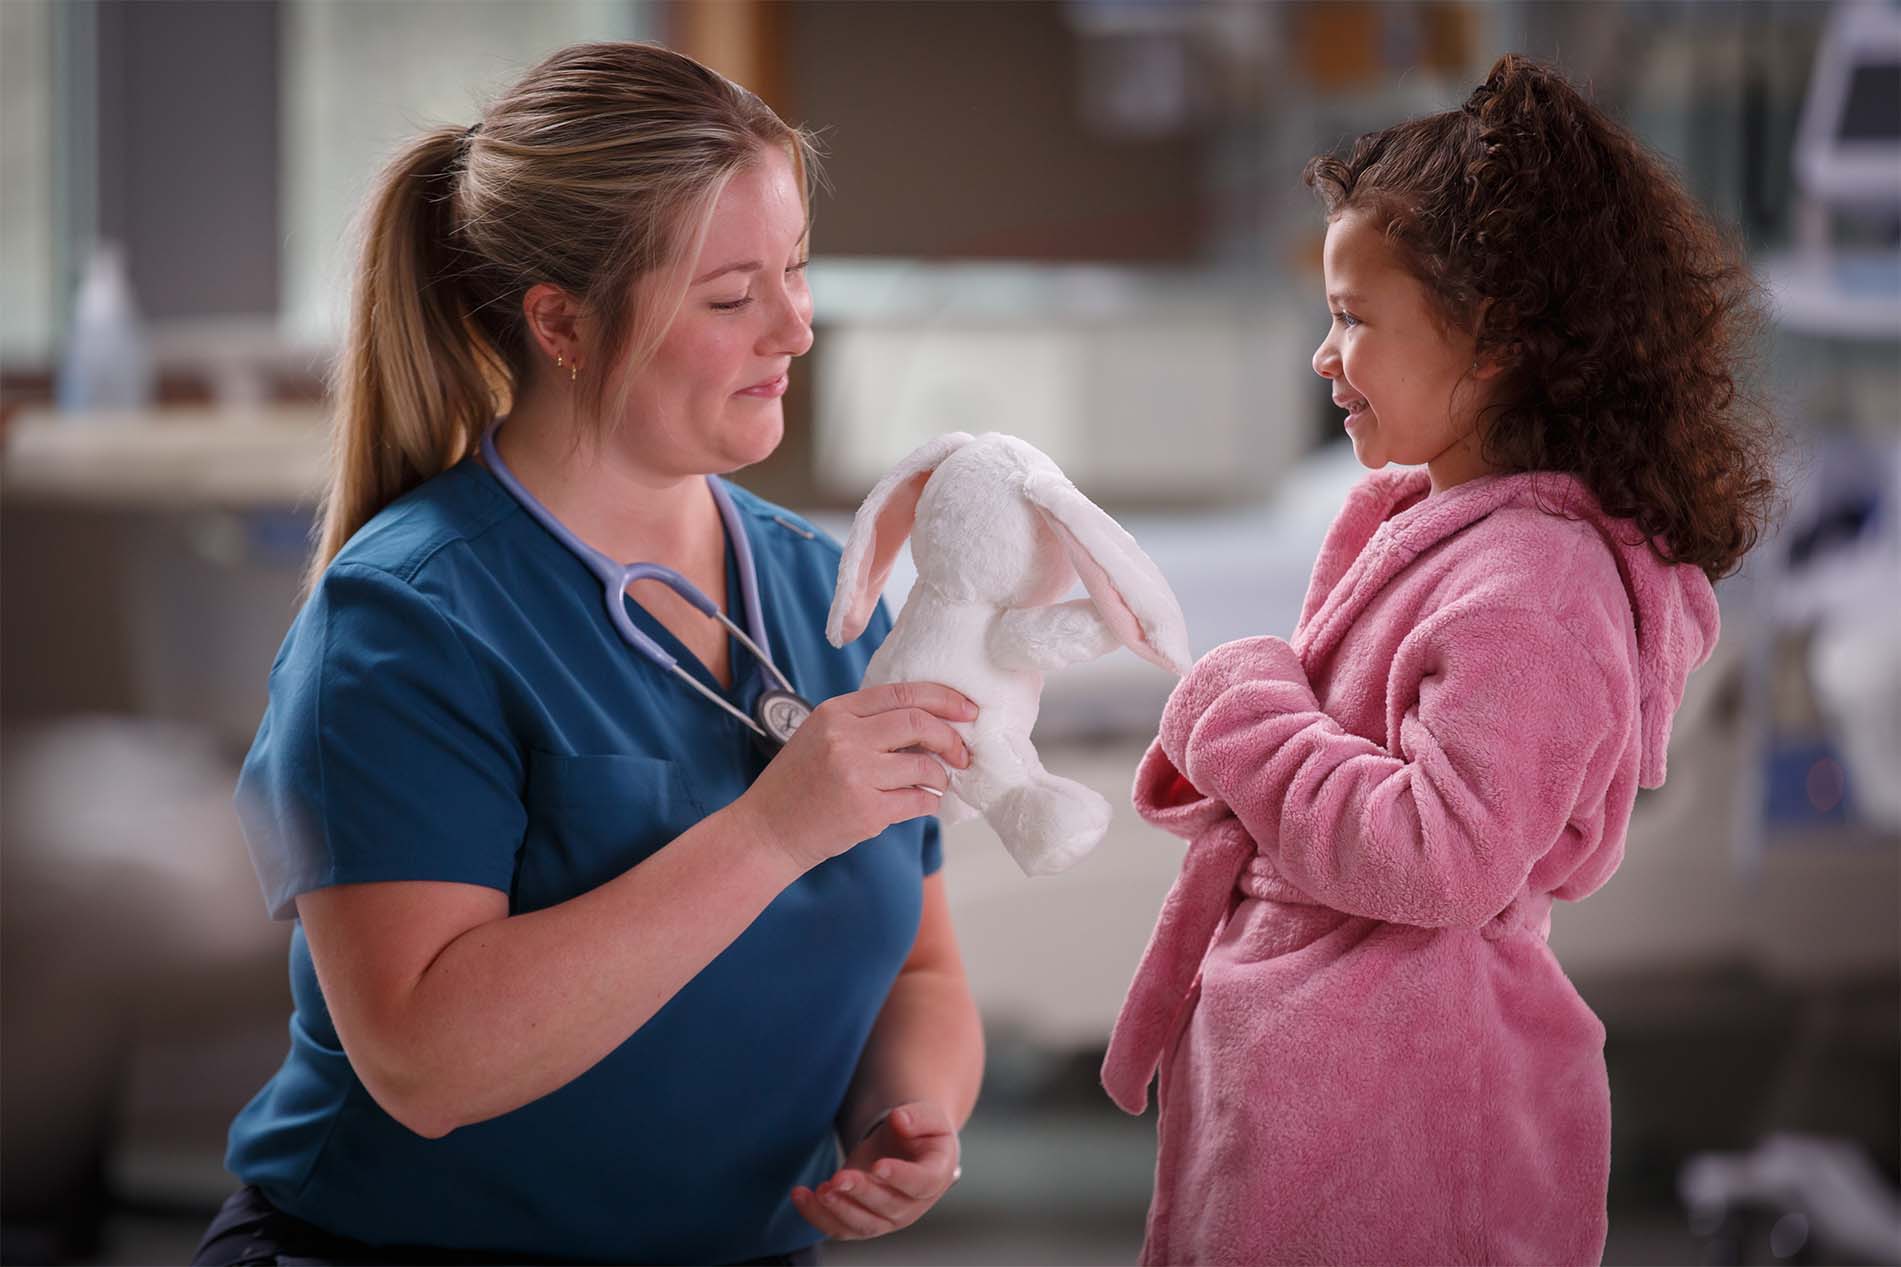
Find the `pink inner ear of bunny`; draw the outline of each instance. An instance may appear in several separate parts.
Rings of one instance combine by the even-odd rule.
[[[1164,667],[1170,667],[1164,654],[1152,644],[1135,613],[1125,600],[1109,575],[1073,533],[1054,515],[1043,512],[1044,520],[1058,536],[1098,611],[1119,641],[1145,658]]]
[[[935,467],[920,472],[891,490],[874,521],[871,547],[866,551],[856,576],[844,628],[846,641],[850,641],[860,635],[868,623],[901,549],[913,526],[916,509],[925,485],[935,471]]]

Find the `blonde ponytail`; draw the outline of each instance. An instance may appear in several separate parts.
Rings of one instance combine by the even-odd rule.
[[[656,45],[625,42],[575,45],[551,55],[492,105],[476,128],[438,128],[408,143],[384,169],[365,209],[348,333],[331,382],[335,412],[332,469],[308,580],[313,585],[351,536],[391,501],[467,456],[528,371],[533,348],[521,308],[527,289],[545,281],[567,292],[596,316],[599,333],[587,363],[632,369],[657,345],[674,306],[661,295],[636,314],[629,299],[636,281],[668,266],[689,246],[720,188],[768,145],[784,149],[808,192],[818,173],[810,135],[786,125],[758,97],[688,58]],[[599,418],[604,385],[626,374],[590,374],[576,391],[585,416]]]
[[[365,210],[347,341],[331,380],[336,410],[330,478],[318,547],[308,579],[312,584],[351,536],[389,502],[464,457],[497,409],[492,354],[470,328],[459,294],[452,247],[451,194],[468,134],[457,128],[440,128],[410,142],[384,170]]]

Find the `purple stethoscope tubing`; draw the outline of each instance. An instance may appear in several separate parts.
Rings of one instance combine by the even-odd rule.
[[[787,695],[797,698],[798,692],[770,658],[751,547],[731,498],[718,479],[708,475],[707,482],[733,548],[750,633],[736,625],[705,594],[675,570],[655,563],[621,564],[582,541],[521,484],[501,458],[495,444],[499,421],[485,431],[479,448],[486,465],[512,497],[602,582],[607,616],[624,641],[638,653],[669,672],[769,742],[783,743],[786,735],[769,734],[765,727],[686,672],[674,657],[634,625],[626,609],[625,591],[635,580],[659,580],[696,609],[719,622],[752,653]]]

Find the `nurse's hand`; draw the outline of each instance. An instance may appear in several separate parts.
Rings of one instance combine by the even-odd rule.
[[[959,1140],[948,1115],[933,1103],[918,1101],[899,1106],[847,1156],[843,1167],[814,1191],[801,1186],[791,1190],[795,1206],[808,1222],[834,1239],[862,1239],[883,1235],[914,1223],[941,1198],[958,1176]]]
[[[749,789],[732,806],[762,838],[779,846],[802,872],[897,823],[936,811],[940,799],[922,788],[947,789],[949,775],[941,761],[959,769],[969,766],[969,752],[951,722],[970,722],[977,716],[976,706],[962,694],[937,683],[881,684],[819,703]]]

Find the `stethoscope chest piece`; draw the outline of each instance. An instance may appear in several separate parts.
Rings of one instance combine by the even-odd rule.
[[[784,689],[769,689],[762,692],[753,706],[753,718],[762,733],[754,738],[770,757],[786,744],[812,711],[812,705],[796,694]]]

